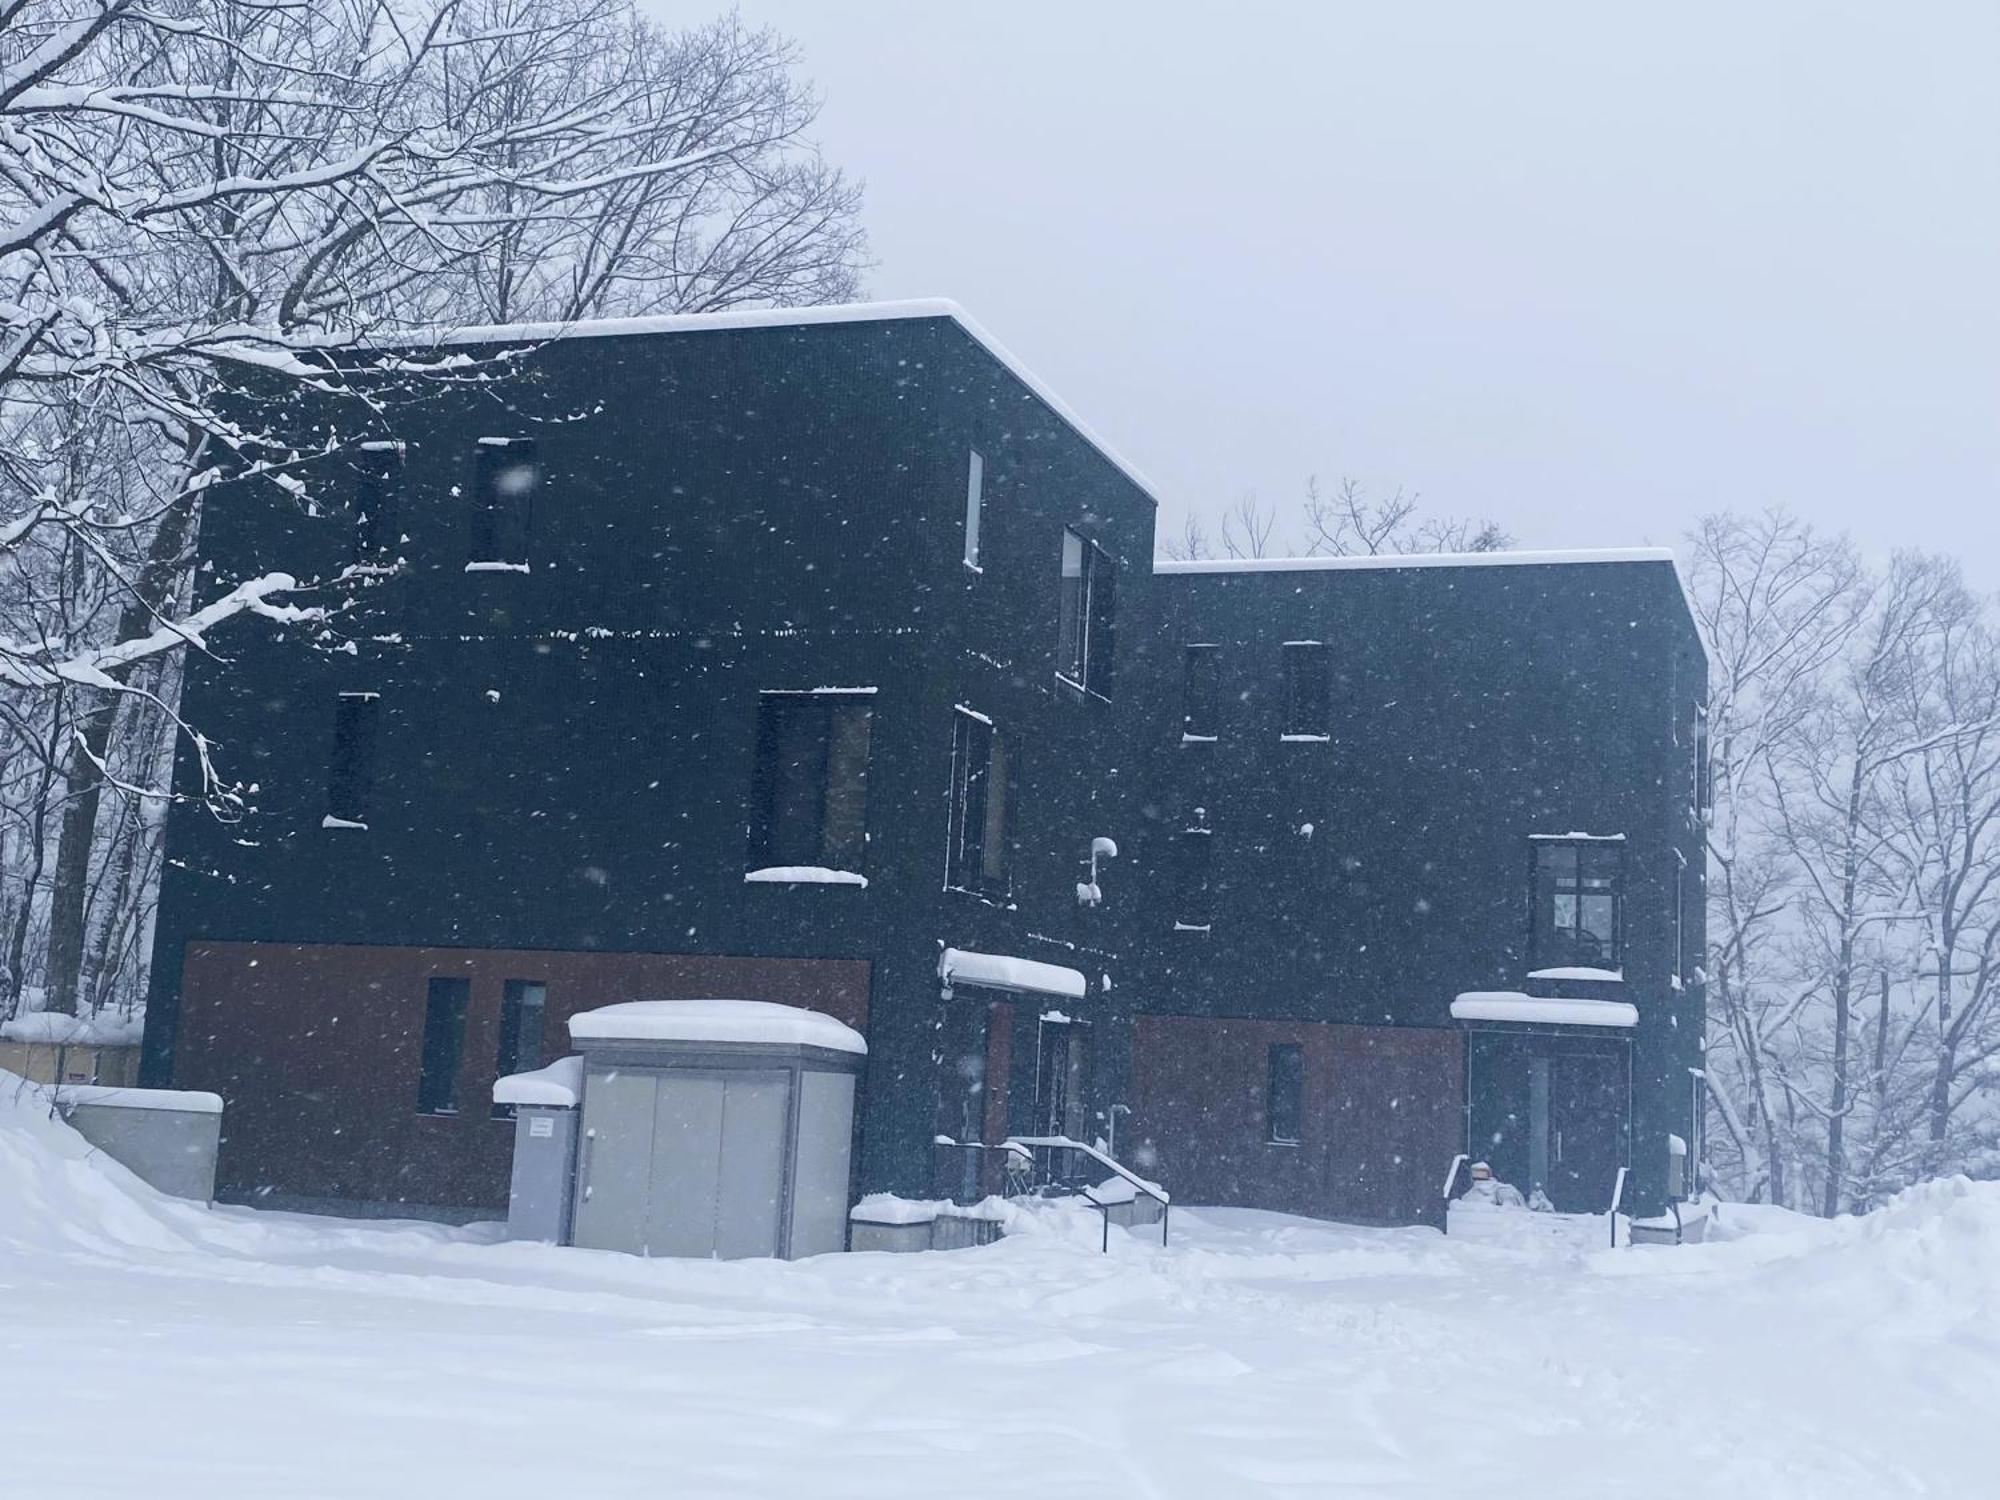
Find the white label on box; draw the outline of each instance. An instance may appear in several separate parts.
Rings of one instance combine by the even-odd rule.
[[[547,1138],[553,1136],[553,1120],[546,1116],[530,1118],[528,1134],[532,1138]]]

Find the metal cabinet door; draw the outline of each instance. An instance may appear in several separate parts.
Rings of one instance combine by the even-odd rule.
[[[720,1077],[670,1073],[661,1076],[655,1121],[651,1177],[651,1204],[647,1224],[648,1254],[705,1258],[714,1254],[718,1175],[720,1167],[725,1084]]]
[[[790,1085],[788,1074],[765,1076],[732,1076],[727,1083],[723,1114],[713,1253],[717,1258],[769,1257],[779,1253],[780,1212],[782,1207]]]
[[[638,1071],[593,1071],[586,1082],[573,1238],[575,1245],[645,1254],[647,1245],[647,1206],[652,1170],[656,1092],[656,1076]]]

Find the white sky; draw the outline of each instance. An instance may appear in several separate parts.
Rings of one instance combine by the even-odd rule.
[[[1881,552],[1905,544],[1961,551],[1976,582],[2000,583],[2000,5],[1963,3],[1626,6],[1094,0],[740,0],[743,17],[790,32],[827,100],[818,135],[829,157],[867,181],[875,297],[956,297],[1157,483],[1171,527],[1186,506],[1217,510],[1246,489],[1289,506],[1310,474],[1408,486],[1441,512],[1490,514],[1531,547],[1668,542],[1701,510],[1782,503]],[[704,17],[702,4],[651,3],[667,20]]]

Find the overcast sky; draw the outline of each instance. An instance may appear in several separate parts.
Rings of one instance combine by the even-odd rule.
[[[794,35],[826,100],[819,136],[828,156],[867,181],[873,297],[955,297],[1155,481],[1170,526],[1187,506],[1216,510],[1247,489],[1291,506],[1311,473],[1415,490],[1440,512],[1491,515],[1531,547],[1669,542],[1704,509],[1785,504],[1880,551],[1910,543],[1960,551],[1982,586],[2000,584],[2000,4],[1634,6],[1029,0],[990,4],[870,0],[741,0],[741,14]],[[700,11],[653,0],[670,20]]]

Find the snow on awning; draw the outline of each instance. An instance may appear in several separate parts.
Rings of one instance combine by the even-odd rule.
[[[1638,1009],[1628,1002],[1529,996],[1521,992],[1465,992],[1454,999],[1450,1008],[1453,1019],[1464,1021],[1486,1021],[1610,1027],[1625,1029],[1637,1027]]]
[[[538,1069],[508,1075],[498,1079],[493,1088],[494,1104],[564,1107],[576,1107],[580,1102],[583,1086],[584,1065],[581,1056],[568,1056]]]
[[[775,1045],[807,1045],[856,1054],[867,1054],[867,1045],[860,1033],[828,1015],[798,1007],[771,1002],[725,999],[621,1002],[578,1013],[569,1019],[570,1036],[577,1041],[666,1041],[756,1043]]]
[[[1071,968],[1013,956],[988,954],[947,948],[939,957],[938,976],[947,985],[963,983],[1016,992],[1045,994],[1080,1000],[1086,998],[1087,982],[1082,972]]]

